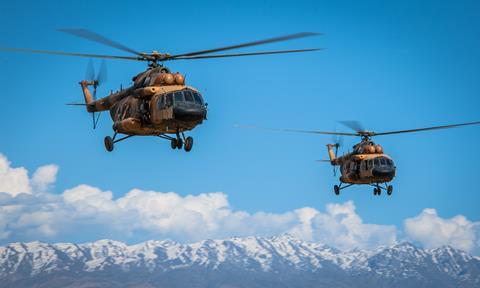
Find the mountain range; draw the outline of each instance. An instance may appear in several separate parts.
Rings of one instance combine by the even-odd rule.
[[[272,237],[235,237],[223,240],[206,240],[189,244],[183,244],[168,240],[145,242],[133,245],[111,240],[101,240],[85,244],[62,243],[51,244],[42,242],[12,243],[0,248],[0,287],[199,287],[358,287],[480,287],[480,258],[448,246],[432,249],[422,249],[408,242],[404,242],[371,250],[354,249],[349,251],[341,251],[323,244],[303,241],[287,235]]]

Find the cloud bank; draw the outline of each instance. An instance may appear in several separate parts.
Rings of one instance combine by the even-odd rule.
[[[50,241],[89,241],[101,238],[112,238],[125,241],[140,241],[156,238],[169,238],[174,240],[187,242],[210,238],[222,238],[236,236],[268,236],[287,233],[305,240],[321,242],[341,249],[364,248],[374,248],[380,245],[391,245],[398,241],[399,232],[396,226],[365,223],[356,212],[354,203],[350,201],[340,204],[327,204],[324,212],[308,207],[280,213],[261,212],[251,213],[232,209],[226,194],[219,192],[182,196],[172,192],[162,192],[133,189],[120,198],[114,199],[112,192],[83,184],[64,191],[60,194],[49,193],[48,188],[55,182],[58,169],[57,165],[47,165],[38,168],[30,179],[26,168],[13,168],[5,156],[0,154],[0,243],[37,240]],[[479,223],[470,221],[462,216],[446,219],[440,218],[434,209],[426,209],[419,215],[405,220],[403,232],[408,239],[418,242],[429,248],[448,244],[467,251],[478,251],[479,243]]]

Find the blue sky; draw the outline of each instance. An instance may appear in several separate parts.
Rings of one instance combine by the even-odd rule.
[[[34,171],[38,166],[53,163],[60,167],[53,194],[83,183],[109,191],[117,198],[134,188],[177,193],[183,195],[222,191],[234,209],[253,213],[260,211],[279,213],[307,206],[322,210],[329,203],[343,203],[351,199],[365,222],[400,226],[406,218],[415,216],[427,208],[433,208],[443,217],[448,218],[461,214],[473,221],[480,220],[478,189],[475,184],[479,156],[475,154],[480,138],[480,127],[469,127],[442,131],[376,138],[394,159],[398,168],[393,197],[373,197],[371,187],[352,187],[337,198],[331,189],[338,180],[332,176],[332,167],[314,162],[327,157],[325,146],[332,138],[325,136],[281,133],[232,128],[236,124],[254,124],[260,126],[328,130],[343,130],[337,121],[354,119],[362,122],[369,130],[383,131],[479,120],[478,71],[480,64],[480,7],[476,1],[334,1],[308,1],[282,2],[275,1],[209,2],[160,2],[76,1],[21,2],[5,1],[0,4],[0,45],[88,53],[123,55],[120,51],[55,31],[59,28],[84,27],[141,51],[186,52],[303,31],[323,32],[323,36],[241,50],[247,51],[322,47],[325,51],[292,55],[168,62],[170,69],[187,74],[187,83],[200,89],[209,104],[209,120],[189,134],[196,139],[192,153],[172,151],[168,142],[153,138],[134,138],[119,144],[111,154],[103,149],[103,137],[111,134],[111,120],[107,114],[102,115],[99,128],[92,132],[90,116],[81,108],[65,106],[64,103],[82,101],[82,94],[78,82],[83,79],[88,59],[70,57],[0,52],[0,69],[2,109],[0,150],[13,164]],[[107,84],[99,90],[100,94],[129,85],[131,77],[145,68],[143,63],[108,61],[109,75]],[[345,139],[345,149],[354,144],[354,139]]]

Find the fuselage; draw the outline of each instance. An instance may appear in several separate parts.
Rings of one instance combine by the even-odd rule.
[[[387,154],[357,154],[353,155],[350,155],[349,159],[344,161],[340,165],[341,174],[340,181],[344,183],[357,184],[364,184],[383,183],[392,181],[395,176],[396,168],[392,159]]]
[[[353,152],[337,157],[333,150],[334,144],[327,144],[331,165],[340,166],[341,175],[340,180],[341,182],[351,184],[367,184],[384,183],[392,181],[395,176],[396,168],[391,157],[383,153],[383,146],[377,145],[367,138],[353,147]]]
[[[176,134],[191,130],[204,121],[207,114],[207,107],[200,92],[192,87],[185,85],[184,77],[180,73],[172,74],[164,67],[157,67],[141,73],[133,78],[134,85],[116,92],[97,100],[92,100],[88,87],[89,83],[81,82],[87,106],[87,111],[91,112],[110,111],[110,115],[114,123],[113,128],[115,132],[130,135],[149,135]]]
[[[149,97],[129,97],[119,101],[110,110],[111,117],[114,122],[114,130],[124,134],[146,135],[169,134],[173,134],[191,130],[203,122],[206,118],[207,110],[202,97],[200,93],[192,87],[176,85],[159,88],[158,92]]]

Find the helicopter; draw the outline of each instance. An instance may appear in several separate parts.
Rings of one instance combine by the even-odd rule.
[[[146,53],[137,51],[89,30],[76,28],[74,29],[59,29],[59,31],[115,48],[131,54],[133,56],[122,56],[89,54],[7,47],[0,47],[4,51],[46,54],[107,59],[126,60],[147,62],[148,68],[132,78],[133,84],[129,87],[123,88],[100,99],[96,98],[97,87],[105,82],[106,66],[102,64],[99,74],[95,77],[91,62],[87,67],[87,79],[80,81],[85,103],[71,103],[66,105],[74,105],[85,106],[87,111],[92,114],[93,128],[96,128],[100,114],[96,117],[95,113],[109,110],[113,123],[113,137],[105,136],[104,141],[105,149],[110,152],[114,150],[114,144],[134,136],[156,136],[170,141],[172,149],[183,149],[188,152],[193,148],[193,137],[185,137],[185,132],[190,131],[207,119],[207,105],[198,89],[186,85],[185,76],[178,72],[174,73],[162,63],[167,61],[233,57],[318,51],[318,48],[253,52],[229,54],[211,54],[218,52],[319,35],[321,33],[303,32],[217,48],[177,54],[162,53],[157,51]],[[117,138],[119,134],[125,135]]]
[[[341,121],[340,123],[355,131],[354,133],[348,132],[334,132],[311,130],[283,129],[264,128],[252,126],[235,125],[238,127],[249,128],[257,128],[280,131],[330,135],[337,136],[333,144],[327,144],[328,160],[317,160],[317,161],[330,163],[333,167],[333,173],[335,177],[338,166],[342,175],[339,178],[340,183],[334,186],[334,191],[335,195],[340,195],[340,191],[354,185],[369,185],[374,187],[373,194],[379,196],[384,189],[389,197],[393,192],[393,186],[388,184],[395,178],[397,168],[394,163],[393,158],[384,153],[383,147],[372,140],[372,137],[377,136],[416,132],[452,128],[463,126],[480,124],[480,121],[474,122],[420,128],[404,130],[382,132],[366,131],[358,121]],[[360,142],[353,146],[353,151],[338,157],[338,150],[341,145],[341,140],[343,136],[352,136],[361,138]]]

